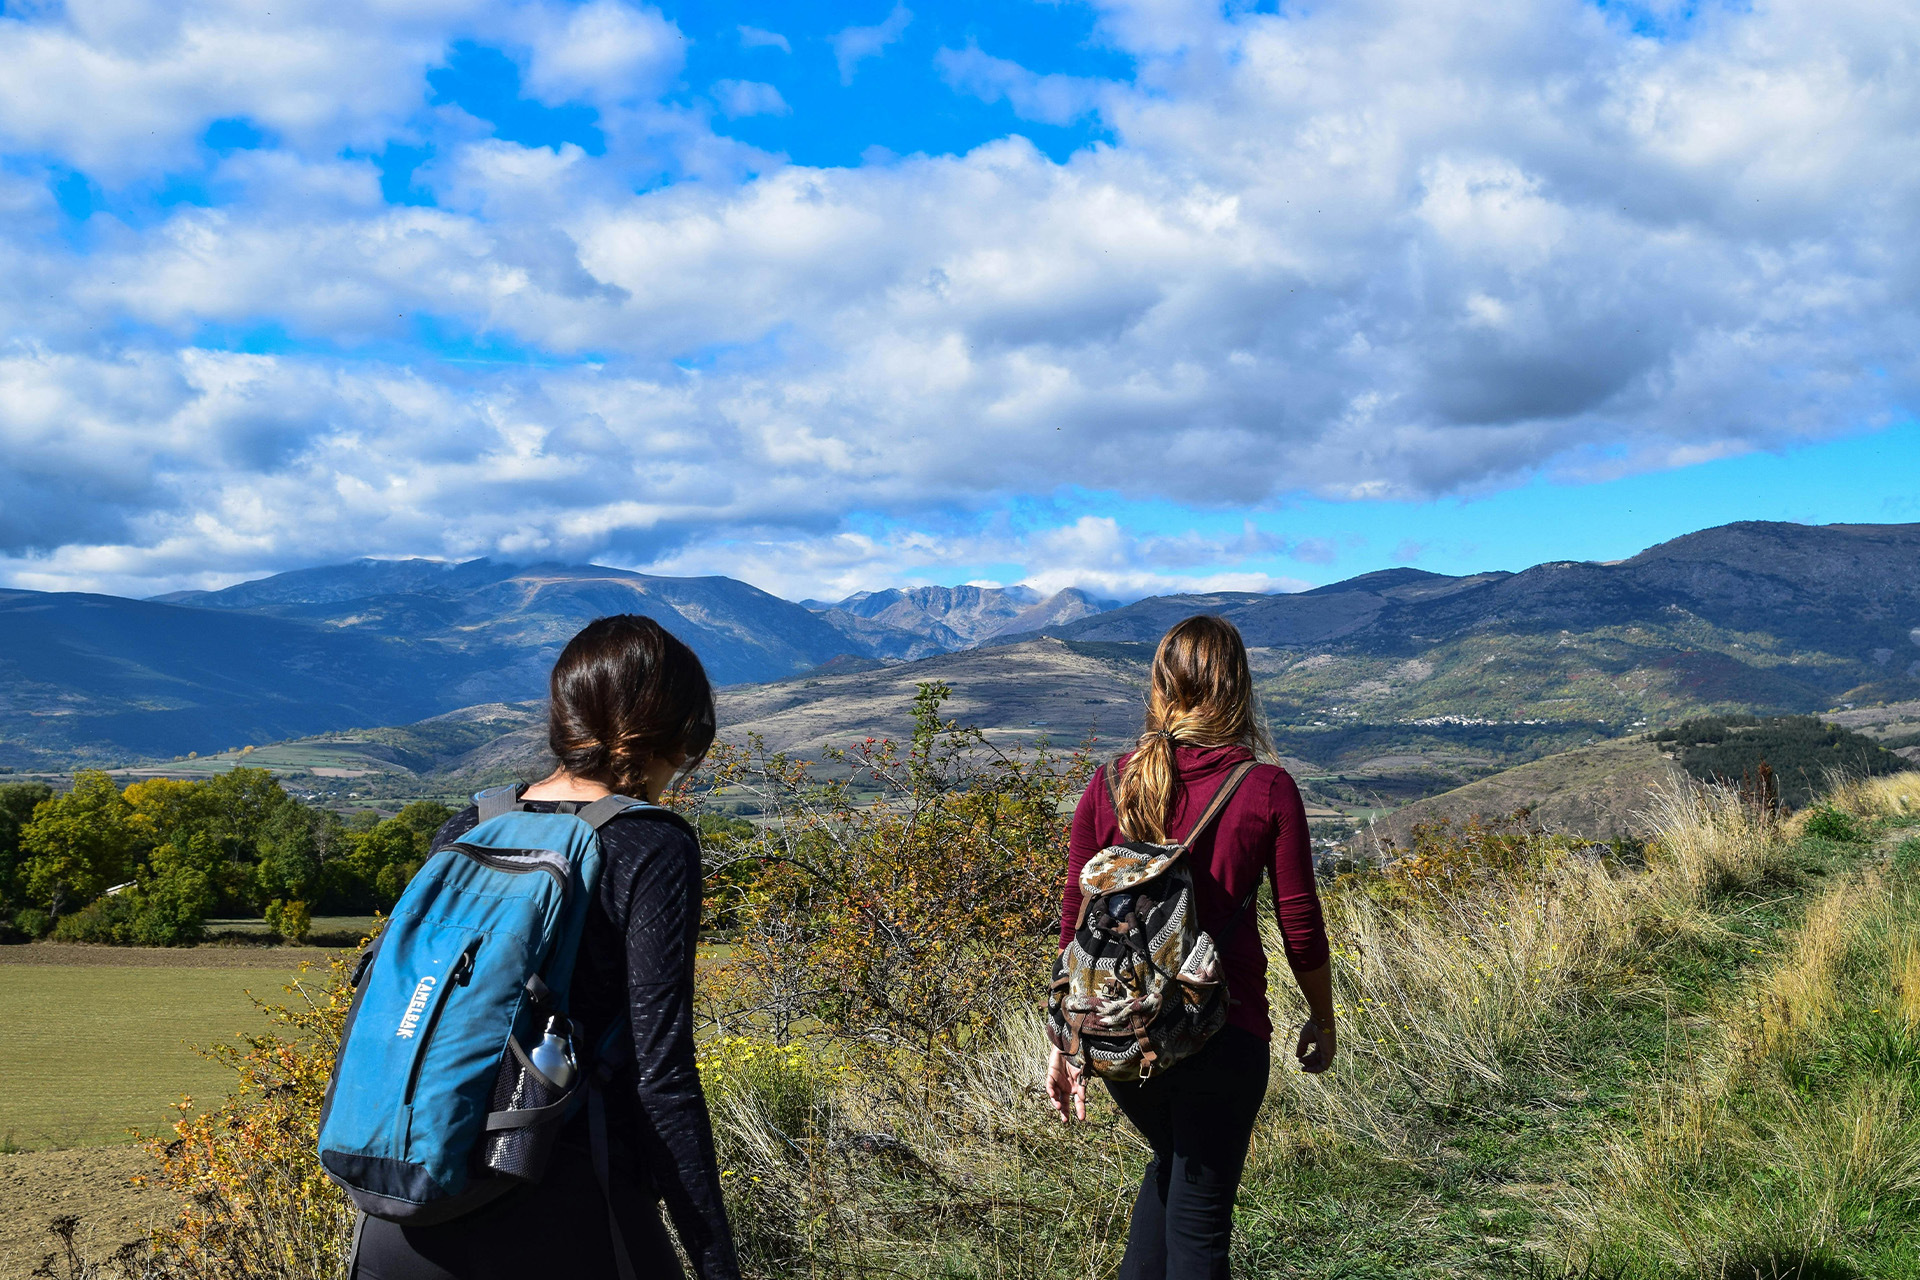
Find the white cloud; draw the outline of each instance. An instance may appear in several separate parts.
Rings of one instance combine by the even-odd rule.
[[[54,10],[0,13],[0,144],[11,150],[54,153],[91,174],[111,180],[185,164],[209,122],[223,117],[246,116],[290,143],[324,151],[344,146],[377,146],[425,101],[424,73],[440,56],[449,34],[469,24],[480,5],[446,1],[409,11],[367,0],[260,6],[230,1],[174,5],[71,3]]]
[[[897,2],[882,23],[868,26],[848,26],[830,37],[829,41],[834,51],[842,84],[850,84],[860,62],[881,55],[886,47],[898,41],[911,21],[912,13]]]
[[[733,80],[720,80],[713,85],[712,92],[716,103],[728,118],[737,118],[759,115],[788,115],[790,108],[774,85],[761,82]]]
[[[777,48],[786,53],[791,53],[791,44],[785,35],[747,25],[738,25],[737,30],[742,48]]]
[[[1285,17],[1164,3],[1104,6],[1101,31],[1139,65],[1135,84],[1040,76],[973,47],[942,55],[951,82],[1043,121],[1095,117],[1108,140],[1056,163],[1021,139],[843,169],[782,165],[710,132],[703,109],[668,103],[685,41],[658,11],[602,1],[573,9],[276,5],[272,23],[236,1],[182,6],[128,26],[89,6],[0,21],[0,251],[0,572],[19,583],[171,581],[363,554],[593,554],[692,571],[738,570],[762,584],[814,596],[959,565],[1034,565],[1035,581],[1127,592],[1228,566],[1325,559],[1313,541],[1155,537],[1079,522],[1051,532],[969,530],[1015,497],[1076,489],[1210,507],[1262,506],[1295,493],[1353,499],[1473,495],[1539,471],[1588,479],[1817,439],[1911,414],[1920,400],[1920,108],[1902,71],[1920,50],[1920,15],[1888,4],[1786,0],[1745,13],[1701,11],[1680,41],[1660,44],[1574,3],[1354,0]],[[426,72],[460,38],[496,39],[525,59],[529,92],[597,104],[609,151],[518,145],[424,104]],[[73,165],[102,182],[160,182],[215,118],[253,118],[270,143],[201,165],[215,201],[133,221],[96,213],[78,250],[65,247],[46,166]],[[388,207],[368,152],[430,127],[439,151],[415,176],[438,207]],[[899,10],[835,49],[848,73],[905,27]],[[723,113],[782,109],[771,85],[715,84]],[[273,334],[270,357],[203,351],[204,334]],[[850,512],[897,534],[848,534]]]
[[[972,42],[965,49],[942,49],[936,56],[936,64],[951,87],[991,103],[1006,99],[1022,118],[1064,126],[1096,110],[1104,87],[1102,82],[1088,78],[1056,74],[1038,75],[1014,62],[989,55]]]
[[[676,25],[666,20],[656,8],[631,6],[618,0],[595,0],[561,13],[534,10],[524,18],[532,53],[524,87],[538,98],[552,104],[574,101],[614,102],[650,98],[680,69],[685,42]]]

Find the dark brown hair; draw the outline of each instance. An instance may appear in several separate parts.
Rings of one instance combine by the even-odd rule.
[[[1122,832],[1130,838],[1164,842],[1180,784],[1175,753],[1175,745],[1203,747],[1242,745],[1254,750],[1273,751],[1257,718],[1251,671],[1243,639],[1232,623],[1216,616],[1196,615],[1177,623],[1162,638],[1153,661],[1148,711],[1138,747],[1122,773],[1118,819]]]
[[[617,793],[639,795],[644,771],[652,761],[666,759],[683,768],[699,763],[711,746],[717,724],[712,689],[701,663],[692,650],[651,619],[636,615],[616,615],[593,620],[568,643],[554,666],[550,680],[549,748],[568,774],[605,785]]]

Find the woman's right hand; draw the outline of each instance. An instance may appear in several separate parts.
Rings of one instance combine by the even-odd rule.
[[[1046,1081],[1047,1093],[1054,1109],[1064,1124],[1073,1119],[1085,1120],[1085,1082],[1083,1074],[1072,1060],[1055,1047],[1050,1050]]]

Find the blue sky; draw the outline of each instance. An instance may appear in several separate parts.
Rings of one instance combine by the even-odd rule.
[[[0,585],[150,594],[364,555],[593,559],[666,573],[730,573],[797,599],[919,581],[1078,584],[1121,597],[1178,589],[1291,589],[1403,562],[1445,572],[1628,555],[1658,540],[1726,520],[1918,521],[1920,101],[1909,85],[1920,14],[1894,3],[1689,5],[1375,0],[1285,6],[1157,0],[995,0],[974,4],[291,3],[5,0],[0,35]]]

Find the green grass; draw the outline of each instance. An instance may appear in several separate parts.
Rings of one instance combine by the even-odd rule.
[[[1715,1221],[1752,1239],[1706,1245],[1698,1266],[1655,1255],[1634,1215],[1644,1204],[1618,1210],[1605,1233],[1569,1226],[1564,1212],[1602,1182],[1604,1144],[1642,1133],[1653,1098],[1699,1094],[1700,1061],[1720,1055],[1720,1011],[1740,1004],[1750,984],[1773,967],[1811,900],[1865,856],[1864,848],[1804,839],[1796,845],[1786,874],[1713,899],[1702,927],[1647,940],[1647,947],[1582,1014],[1558,1028],[1557,1061],[1549,1072],[1518,1075],[1504,1087],[1432,1107],[1411,1093],[1398,1101],[1417,1118],[1415,1152],[1382,1152],[1303,1131],[1256,1149],[1240,1194],[1235,1274],[1345,1280],[1455,1276],[1590,1277],[1594,1280],[1678,1280],[1709,1275],[1726,1280],[1920,1277],[1920,1196],[1883,1195],[1839,1248],[1806,1252],[1762,1227],[1750,1204],[1786,1175],[1767,1145],[1790,1150],[1793,1136],[1776,1133],[1778,1099],[1761,1089],[1733,1089],[1725,1101],[1721,1138],[1730,1153],[1714,1175],[1683,1184],[1683,1201],[1704,1221],[1694,1231],[1710,1237]],[[1878,1072],[1920,1098],[1920,1062],[1889,1050],[1885,1019],[1864,996],[1835,1023],[1792,1084],[1809,1115]],[[1920,925],[1920,850],[1911,839],[1891,858],[1916,927]]]
[[[193,1049],[265,1028],[246,992],[279,1001],[293,968],[0,964],[0,1121],[0,1139],[26,1150],[129,1141],[128,1129],[159,1130],[172,1121],[170,1106],[183,1094],[217,1098],[231,1088],[233,1073],[199,1056]]]

